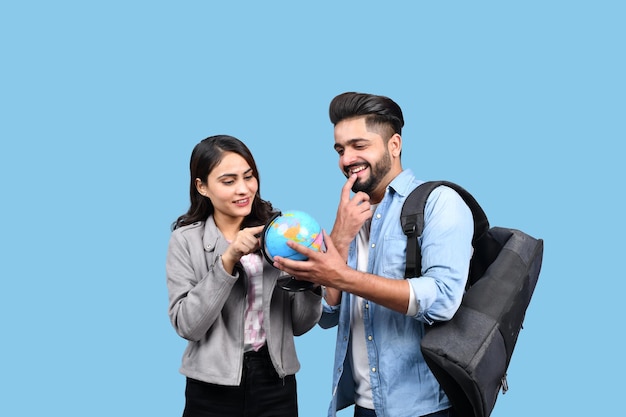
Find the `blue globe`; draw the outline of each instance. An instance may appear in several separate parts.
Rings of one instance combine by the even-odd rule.
[[[316,220],[311,216],[305,212],[296,210],[285,211],[275,218],[266,226],[264,237],[264,251],[271,261],[275,255],[295,260],[306,260],[307,257],[288,247],[286,243],[290,240],[318,251],[322,250],[323,240],[322,229]]]

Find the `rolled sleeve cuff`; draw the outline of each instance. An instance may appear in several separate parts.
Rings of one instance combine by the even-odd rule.
[[[412,286],[409,286],[409,302],[406,314],[407,316],[412,317],[416,316],[417,312],[418,312],[419,304],[416,297]]]
[[[415,310],[411,310],[412,306],[410,301],[408,314],[407,315],[430,324],[434,321],[426,316],[426,310],[435,302],[437,295],[437,289],[433,279],[428,277],[423,276],[421,277],[408,279],[412,290],[410,296],[414,298]]]

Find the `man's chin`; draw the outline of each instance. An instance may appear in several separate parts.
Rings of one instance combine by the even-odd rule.
[[[369,192],[370,184],[357,180],[355,183],[352,188],[352,191],[356,193],[361,191],[366,193],[369,194]]]

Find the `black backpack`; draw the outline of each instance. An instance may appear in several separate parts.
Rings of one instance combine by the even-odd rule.
[[[543,254],[543,240],[534,238],[516,229],[490,227],[485,213],[470,193],[458,185],[447,181],[432,181],[419,185],[407,198],[402,209],[401,224],[407,237],[407,253],[405,278],[421,276],[421,252],[417,238],[422,234],[424,227],[424,210],[427,198],[434,188],[444,185],[454,189],[464,200],[471,209],[474,219],[473,253],[466,290],[461,305],[451,320],[426,326],[426,332],[421,344],[421,350],[429,367],[446,393],[458,415],[462,417],[488,417],[492,412],[500,389],[505,393],[507,389],[506,373],[525,315],[539,276]]]

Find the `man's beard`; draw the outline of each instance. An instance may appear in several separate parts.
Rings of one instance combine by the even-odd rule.
[[[362,191],[369,195],[373,192],[375,188],[379,185],[382,180],[391,169],[391,158],[389,152],[385,152],[383,156],[374,166],[370,165],[370,176],[363,181],[357,180],[353,186],[351,191],[355,192]]]

